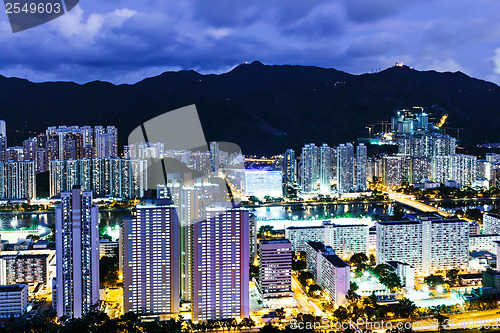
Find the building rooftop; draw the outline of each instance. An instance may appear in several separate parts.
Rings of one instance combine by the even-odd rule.
[[[500,236],[499,234],[478,234],[476,235],[470,235],[471,238],[475,238],[488,237]],[[496,243],[499,241],[493,241]]]
[[[48,257],[50,255],[46,253],[44,254],[23,254],[21,251],[21,253],[10,255],[6,255],[0,256],[0,258],[5,259],[44,259]]]
[[[500,272],[499,272],[495,270],[485,270],[487,271],[483,271],[483,274],[491,275],[492,276],[496,276],[500,275]]]
[[[388,261],[385,263],[395,268],[396,269],[398,265],[401,265],[413,267],[413,266],[409,265],[411,264],[401,262],[399,261]]]
[[[405,221],[381,221],[377,222],[377,224],[384,225],[407,225],[411,224],[413,225],[420,224],[420,221],[416,220],[407,220]]]
[[[19,284],[17,285],[1,285],[0,288],[0,292],[17,292],[21,291],[28,286],[24,284]]]
[[[291,242],[287,239],[277,239],[275,240],[260,240],[259,243],[264,244],[291,244]]]
[[[482,277],[482,273],[477,273],[475,274],[460,274],[459,273],[458,278],[463,280],[472,279],[481,279]]]
[[[326,227],[330,226],[335,227],[368,227],[368,225],[364,224],[329,224],[324,226],[326,226]]]
[[[344,267],[348,267],[349,265],[340,258],[340,257],[333,253],[334,254],[323,254],[323,257],[329,261],[333,266],[340,268]]]
[[[494,217],[498,219],[500,219],[500,215],[499,214],[491,213],[485,213],[485,215],[488,215]]]
[[[161,207],[165,207],[172,206],[172,201],[169,199],[148,199],[141,201],[141,202],[138,206],[137,204],[137,208],[148,208]]]
[[[287,229],[315,229],[324,228],[324,226],[294,226],[286,228]]]
[[[312,242],[307,242],[307,244],[313,248],[316,251],[324,250],[325,249],[325,245],[321,242],[310,241]]]
[[[482,258],[491,259],[496,258],[496,255],[495,255],[488,251],[480,250],[482,251],[471,251],[468,255],[472,258]]]

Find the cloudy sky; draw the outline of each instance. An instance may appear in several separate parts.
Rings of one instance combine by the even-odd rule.
[[[203,73],[222,73],[243,62],[257,60],[267,64],[294,64],[330,67],[357,74],[388,67],[399,61],[420,70],[461,71],[472,76],[500,83],[500,0],[249,0],[80,0],[80,4],[69,13],[47,24],[25,31],[13,34],[3,9],[0,14],[0,75],[27,78],[34,81],[59,80],[70,80],[82,83],[93,80],[105,80],[117,83],[132,83],[168,70],[193,69]]]

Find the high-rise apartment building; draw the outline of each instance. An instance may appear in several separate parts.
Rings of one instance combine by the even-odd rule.
[[[108,196],[120,198],[135,198],[142,197],[147,186],[147,160],[134,160],[115,158],[94,158],[96,159],[62,160],[55,160],[50,162],[49,175],[50,195],[55,196],[61,192],[70,190],[73,185],[79,185],[86,191],[93,190],[95,197],[101,197]]]
[[[15,161],[1,162],[0,160],[0,199],[32,199],[36,198],[36,173],[35,162],[29,161]]]
[[[123,233],[124,251],[124,305],[125,311],[131,311],[154,315],[173,315],[179,313],[180,297],[180,226],[177,214],[176,207],[172,205],[169,199],[158,199],[156,200],[146,200],[137,206],[136,216],[124,219]]]
[[[193,289],[192,318],[194,322],[230,318],[242,319],[249,316],[249,212],[245,209],[216,207],[207,209],[207,216],[206,220],[194,224],[193,233],[194,244],[193,253]]]
[[[350,143],[339,145],[336,150],[337,154],[337,189],[339,193],[347,193],[355,190],[355,177],[356,177],[354,146]]]
[[[292,286],[292,258],[293,254],[290,241],[283,239],[278,239],[274,240],[261,240],[259,243],[259,271],[258,288],[263,299],[278,297],[293,297],[294,293],[291,288]]]
[[[318,164],[318,147],[314,144],[307,144],[302,148],[301,161],[301,191],[304,193],[309,193],[313,192],[317,190],[318,176],[319,169]]]
[[[476,178],[477,174],[477,156],[458,154],[453,155],[437,156],[432,157],[431,162],[431,175],[430,179],[438,183],[444,183],[449,180],[455,181],[461,184],[462,187],[471,185]]]
[[[61,193],[61,204],[56,207],[55,215],[56,251],[56,264],[57,272],[56,289],[52,296],[56,299],[56,312],[58,317],[66,316],[70,318],[77,318],[81,317],[98,305],[99,299],[99,225],[98,208],[92,204],[92,192],[83,192],[79,186],[75,186],[71,192]]]
[[[176,184],[171,187],[172,198],[178,209],[181,228],[180,244],[181,248],[181,297],[183,301],[192,301],[192,291],[193,277],[192,273],[193,269],[192,263],[193,259],[193,224],[206,218],[206,208],[222,199],[219,184],[208,183],[208,179],[199,179],[197,180],[188,182],[185,184]]]
[[[22,316],[26,313],[28,306],[29,299],[28,298],[28,286],[25,284],[16,284],[14,285],[0,285],[0,318],[17,318]]]
[[[41,289],[49,289],[49,264],[53,256],[46,253],[40,254],[29,254],[18,253],[18,254],[0,256],[0,285],[9,285],[22,283],[28,285],[30,291],[34,290],[37,287],[41,287]]]
[[[356,191],[363,192],[367,190],[367,147],[362,143],[357,146],[356,155]]]
[[[331,186],[330,184],[332,177],[332,149],[327,144],[323,144],[319,149],[318,153],[319,163],[319,175],[320,193],[325,194],[330,194],[331,190]]]

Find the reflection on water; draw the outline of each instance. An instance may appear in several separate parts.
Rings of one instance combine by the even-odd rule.
[[[449,200],[431,201],[426,203],[439,208],[448,213],[453,214],[458,210],[466,211],[472,209],[478,209],[484,212],[487,212],[493,210],[500,211],[500,198],[493,199],[482,199],[460,200]]]
[[[30,228],[34,226],[52,226],[55,222],[55,218],[54,213],[27,213],[17,214],[11,213],[13,214],[0,214],[0,221],[2,229],[17,228]],[[124,216],[130,216],[132,211],[124,210],[114,210],[112,211],[107,211],[99,212],[100,224],[112,226],[120,224]]]
[[[295,220],[320,219],[333,218],[347,216],[355,217],[391,214],[394,205],[385,203],[362,203],[340,204],[324,204],[302,205],[289,205],[269,207],[264,207],[250,208],[250,211],[256,215],[258,220],[262,221],[269,220],[278,220],[282,219]]]
[[[256,215],[259,221],[287,219],[288,220],[326,219],[346,216],[355,217],[379,215],[392,215],[394,210],[395,204],[371,202],[373,203],[355,203],[341,204],[329,203],[302,205],[288,205],[269,207],[265,207],[249,208]],[[13,214],[0,214],[0,223],[2,228],[8,228],[42,226],[52,226],[55,222],[54,213],[27,213]],[[483,211],[500,210],[500,198],[497,200],[485,199],[429,202],[429,204],[434,205],[448,212],[453,214],[455,210],[460,209],[465,211],[468,209],[477,208]],[[110,211],[102,211],[99,213],[100,219],[100,224],[112,226],[120,224],[124,217],[132,215],[130,210],[112,210]]]

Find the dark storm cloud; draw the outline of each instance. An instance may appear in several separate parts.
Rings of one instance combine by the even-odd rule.
[[[270,64],[299,64],[332,67],[356,73],[368,72],[372,68],[383,68],[405,60],[418,69],[463,70],[469,74],[497,81],[500,67],[500,23],[496,17],[500,6],[498,2],[487,0],[421,0],[417,1],[403,0],[290,0],[285,2],[280,0],[229,1],[225,0],[189,0],[178,2],[159,0],[134,1],[130,0],[109,0],[104,2],[85,0],[68,14],[46,25],[17,34],[12,34],[5,15],[0,17],[0,74],[25,77],[34,80],[73,80],[81,82],[97,79],[118,82],[132,82],[167,70],[194,69],[204,73],[225,71],[243,62],[257,60]]]

